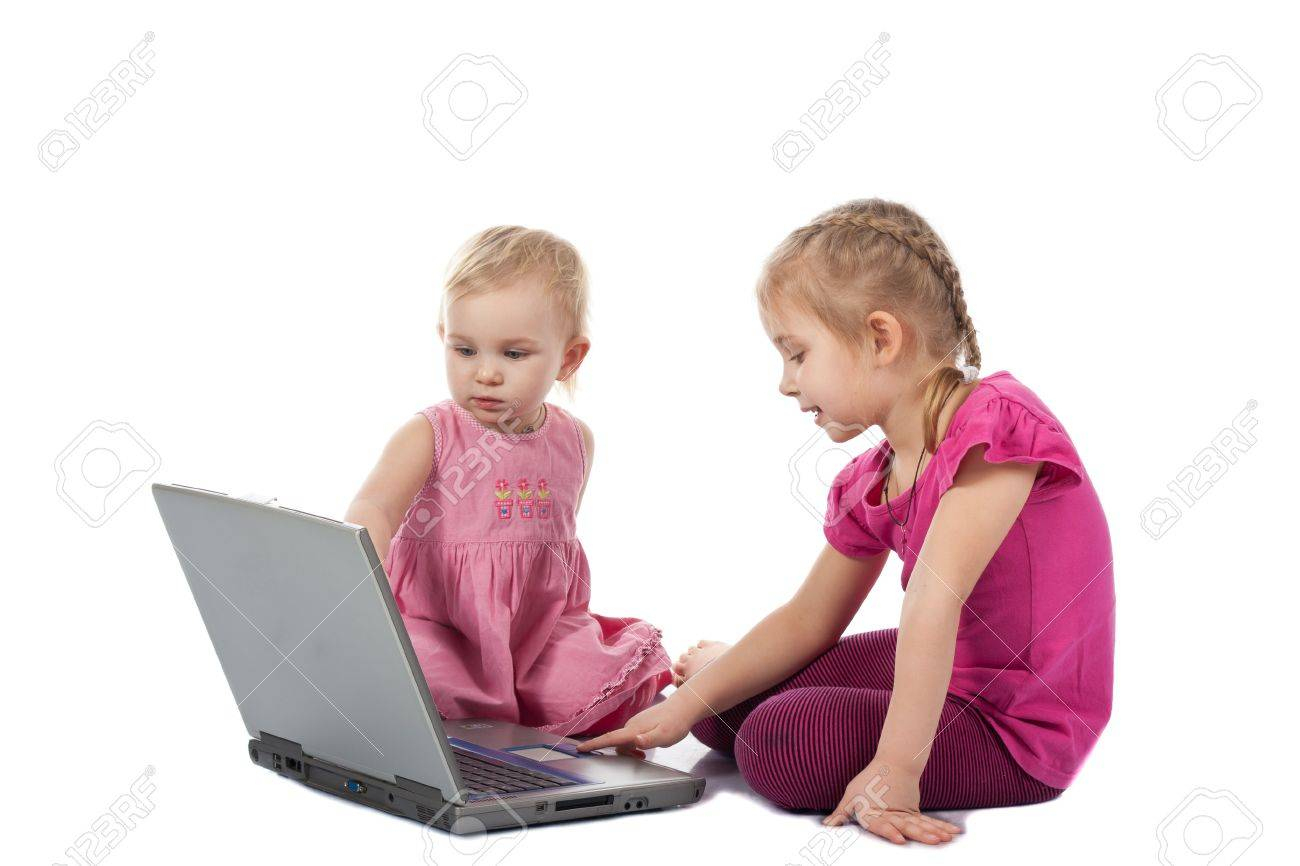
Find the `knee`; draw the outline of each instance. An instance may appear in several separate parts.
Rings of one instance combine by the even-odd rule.
[[[690,728],[690,733],[706,746],[710,748],[730,755],[733,747],[731,732],[722,724],[722,720],[717,715],[712,715],[698,722]]]
[[[776,694],[757,706],[748,716],[737,732],[734,750],[736,763],[745,781],[755,792],[777,805],[787,809],[810,808],[830,808],[821,803],[824,797],[812,775],[812,756],[807,753],[808,744],[798,726],[795,711],[799,702],[798,690]]]

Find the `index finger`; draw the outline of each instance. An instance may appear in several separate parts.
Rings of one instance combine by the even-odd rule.
[[[578,744],[576,750],[580,752],[588,751],[610,745],[620,745],[635,744],[636,735],[628,728],[624,727],[606,733]]]

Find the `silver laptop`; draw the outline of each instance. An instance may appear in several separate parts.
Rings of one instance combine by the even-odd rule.
[[[256,764],[320,790],[455,833],[659,809],[699,801],[705,779],[608,750],[577,754],[577,740],[491,719],[441,720],[392,597],[388,579],[365,528],[276,505],[273,499],[255,496],[237,497],[183,485],[152,484],[155,500],[250,736],[247,755]]]

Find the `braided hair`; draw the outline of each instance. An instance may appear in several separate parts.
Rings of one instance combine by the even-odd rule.
[[[960,274],[947,248],[932,227],[914,210],[895,202],[874,198],[850,201],[824,212],[789,235],[767,259],[757,289],[760,308],[765,317],[781,302],[791,302],[808,311],[845,342],[864,349],[868,336],[861,325],[872,310],[884,310],[896,316],[916,348],[942,358],[925,379],[923,430],[926,450],[932,453],[937,449],[938,416],[951,393],[966,379],[960,367],[980,367],[981,357],[976,332],[967,309]]]

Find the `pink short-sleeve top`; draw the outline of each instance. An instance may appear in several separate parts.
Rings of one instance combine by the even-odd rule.
[[[1020,515],[981,575],[961,614],[949,691],[987,719],[1018,763],[1030,774],[1053,787],[1066,788],[1096,742],[1111,713],[1115,616],[1112,551],[1107,523],[1099,499],[1066,430],[1040,399],[1008,372],[1000,371],[982,379],[955,412],[943,439],[911,490],[882,503],[880,486],[892,452],[887,440],[856,458],[838,474],[830,489],[824,531],[828,543],[845,555],[864,558],[891,549],[903,559],[902,582],[905,589],[941,495],[950,487],[963,457],[975,446],[986,445],[986,462],[1043,463]],[[894,522],[908,513],[905,530]]]

